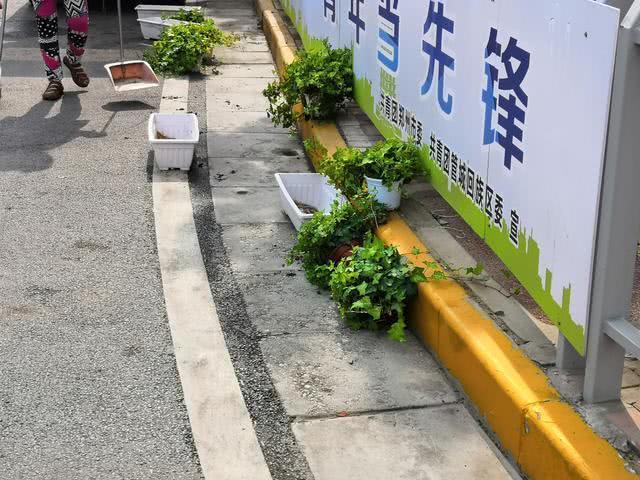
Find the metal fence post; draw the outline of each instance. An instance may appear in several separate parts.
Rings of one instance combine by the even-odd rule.
[[[636,43],[639,39],[637,29],[640,22],[640,0],[635,0],[628,9],[623,9],[624,19],[619,30],[604,171],[602,184],[590,313],[587,335],[586,364],[584,387],[584,400],[593,403],[619,399],[622,379],[625,350],[611,335],[610,321],[627,318],[629,310],[640,221],[640,48]],[[617,4],[622,2],[609,1],[602,3]]]

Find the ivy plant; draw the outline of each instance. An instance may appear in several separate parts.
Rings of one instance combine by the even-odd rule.
[[[360,165],[360,170],[361,174],[370,178],[380,179],[386,188],[391,188],[395,182],[400,182],[401,185],[409,182],[418,175],[426,172],[420,156],[420,148],[411,140],[407,142],[397,139],[390,139],[376,144],[366,150],[361,158]]]
[[[334,155],[330,157],[326,156],[319,166],[319,172],[328,177],[329,181],[333,185],[348,198],[352,198],[363,190],[363,175],[361,165],[363,161],[364,154],[357,148],[348,147],[346,148],[338,148]]]
[[[217,46],[231,46],[238,38],[234,35],[226,33],[219,29],[212,20],[208,19],[200,23],[188,23],[175,25],[165,29],[158,40],[154,42],[153,46],[145,52],[144,57],[156,72],[171,75],[183,75],[193,70],[199,63],[204,56]]]
[[[407,183],[421,173],[426,173],[420,155],[420,148],[412,141],[406,142],[396,139],[391,139],[376,144],[363,152],[356,148],[339,148],[332,157],[326,157],[320,164],[319,171],[329,178],[330,182],[346,196],[350,198],[362,190],[365,176],[381,180],[387,188],[392,188],[394,182]]]
[[[367,232],[386,221],[387,215],[386,207],[367,195],[356,196],[352,201],[340,205],[337,201],[333,203],[330,213],[316,212],[310,220],[302,225],[298,234],[296,242],[288,257],[289,262],[300,261],[308,279],[313,284],[322,288],[328,288],[331,263],[329,257],[333,250],[343,245],[351,244],[355,240],[360,242]]]
[[[168,18],[183,21],[197,23],[204,23],[205,19],[204,15],[201,9],[188,9],[180,8],[178,11],[171,15],[163,15],[162,18],[164,19]]]
[[[269,84],[263,93],[269,102],[267,113],[274,123],[286,127],[293,127],[301,114],[307,119],[325,120],[333,118],[337,112],[353,95],[353,83],[352,50],[345,48],[333,49],[327,40],[323,40],[322,45],[311,50],[302,50],[294,61],[286,67],[283,77]],[[294,111],[294,106],[302,103],[302,111]]]
[[[389,337],[400,342],[406,342],[405,331],[406,327],[405,312],[407,301],[417,293],[416,284],[433,279],[444,278],[444,272],[437,271],[427,276],[423,267],[413,265],[392,246],[385,246],[382,241],[369,232],[365,237],[364,244],[354,249],[352,256],[331,267],[329,284],[332,297],[338,304],[341,316],[350,327],[356,330],[366,329],[376,331],[386,329]]]

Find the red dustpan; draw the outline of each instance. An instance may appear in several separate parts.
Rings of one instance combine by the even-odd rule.
[[[121,8],[121,0],[117,0],[117,5],[119,26],[120,46],[120,62],[104,65],[109,77],[116,92],[122,92],[157,87],[159,86],[159,80],[151,67],[147,62],[137,60],[124,62],[124,53],[122,27]]]

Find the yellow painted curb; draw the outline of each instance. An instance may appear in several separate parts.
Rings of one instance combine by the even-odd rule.
[[[264,11],[271,11],[276,10],[272,0],[256,0],[255,5],[256,10],[260,16],[261,18],[262,16]]]
[[[640,478],[626,469],[623,460],[612,446],[593,431],[570,405],[561,401],[559,394],[549,383],[545,373],[515,346],[511,340],[469,299],[464,289],[452,279],[418,285],[418,296],[409,307],[410,324],[414,331],[459,382],[474,405],[498,438],[502,446],[516,461],[524,473],[534,480],[623,480]],[[375,232],[385,243],[394,245],[413,262],[433,261],[424,245],[406,222],[394,213],[386,223]],[[295,58],[295,49],[287,43],[283,31],[284,23],[278,21],[279,11],[263,11],[265,31],[281,75],[285,65]],[[335,124],[300,120],[299,129],[303,140],[313,139],[326,148],[329,155],[346,144]],[[311,153],[313,165],[317,168],[320,158]],[[416,256],[411,253],[415,246],[423,253]]]
[[[278,73],[282,76],[284,72],[285,67],[295,59],[295,44],[290,34],[278,20],[277,11],[266,10],[262,13],[263,23],[263,29],[276,64]]]

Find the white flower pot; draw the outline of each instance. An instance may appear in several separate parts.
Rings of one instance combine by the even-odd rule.
[[[373,194],[378,201],[383,204],[386,205],[389,210],[395,210],[400,206],[401,200],[401,182],[395,182],[390,190],[382,184],[382,180],[370,178],[365,176],[369,193]]]
[[[173,19],[163,19],[160,17],[150,17],[138,20],[144,39],[151,39],[155,40],[159,39],[164,29],[170,26],[179,24],[190,23]]]
[[[337,199],[342,205],[346,200],[334,187],[328,184],[327,178],[320,174],[314,173],[276,173],[275,177],[280,190],[281,207],[290,219],[297,231],[299,230],[302,224],[310,219],[314,214],[302,212],[296,203],[297,202],[308,205],[326,213],[330,212],[332,203]]]
[[[202,10],[201,6],[183,6],[161,5],[144,5],[142,4],[135,7],[137,13],[138,19],[145,19],[151,17],[156,17],[169,16],[176,13],[181,9],[186,10]]]
[[[191,165],[195,148],[199,140],[199,125],[196,114],[173,113],[169,114],[159,113],[152,113],[149,119],[148,126],[148,139],[154,151],[155,162],[160,170],[177,169],[188,171]],[[162,135],[158,139],[158,133]]]

